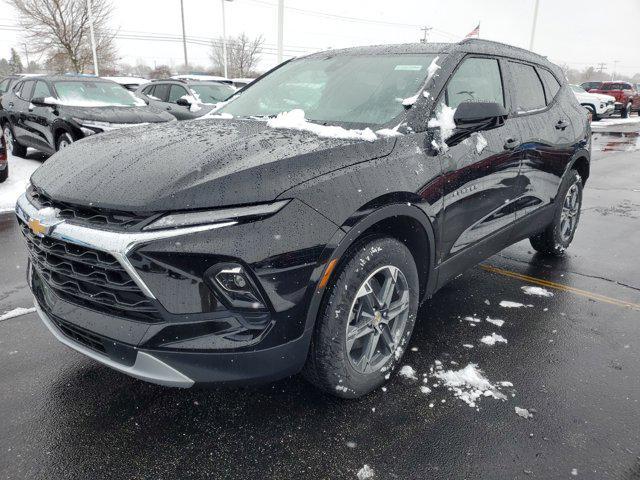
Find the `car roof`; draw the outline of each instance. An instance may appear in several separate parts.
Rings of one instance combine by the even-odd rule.
[[[116,83],[111,80],[100,77],[91,76],[73,75],[42,75],[35,77],[23,77],[24,80],[34,79],[50,81],[76,81],[78,82],[89,81]]]

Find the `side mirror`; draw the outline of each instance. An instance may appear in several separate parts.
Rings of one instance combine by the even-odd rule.
[[[473,132],[492,129],[501,126],[505,123],[508,113],[502,105],[494,102],[463,102],[457,108],[454,115],[454,120],[456,127],[462,129]]]
[[[180,98],[176,100],[176,104],[180,106],[189,107],[191,106],[191,103],[187,100],[183,98]]]
[[[38,97],[36,97],[31,99],[31,103],[36,106],[45,107],[56,107],[57,103],[51,100],[54,100],[50,98]]]

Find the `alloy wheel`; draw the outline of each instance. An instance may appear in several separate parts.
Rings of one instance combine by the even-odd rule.
[[[568,241],[571,237],[576,229],[579,217],[580,207],[581,202],[580,195],[580,191],[577,184],[575,182],[568,190],[563,203],[560,219],[560,235],[563,241]]]
[[[394,355],[406,328],[410,304],[410,291],[408,283],[402,271],[394,266],[388,265],[380,268],[373,272],[362,284],[359,288],[350,310],[346,330],[346,350],[349,361],[354,369],[360,373],[367,374],[379,370]]]

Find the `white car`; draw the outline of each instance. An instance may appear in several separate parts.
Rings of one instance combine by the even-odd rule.
[[[570,85],[570,87],[574,93],[579,103],[591,112],[593,121],[602,118],[607,117],[613,114],[615,107],[615,98],[609,95],[590,93],[586,91],[581,87],[577,85]]]

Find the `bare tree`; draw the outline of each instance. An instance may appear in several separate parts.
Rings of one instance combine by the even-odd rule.
[[[166,65],[159,65],[152,70],[148,73],[148,77],[152,79],[160,79],[169,78],[172,74],[170,67]]]
[[[89,31],[89,20],[86,0],[7,0],[7,2],[16,8],[20,15],[19,23],[23,29],[31,51],[37,54],[43,54],[48,68],[58,72],[71,70],[78,73],[83,72],[88,66],[92,72],[92,55]],[[112,12],[111,0],[92,0],[92,10],[99,67],[112,67],[116,59],[116,52],[113,35],[107,26]]]
[[[264,36],[260,35],[251,40],[245,33],[242,33],[235,37],[231,37],[227,39],[227,62],[229,75],[232,77],[245,77],[254,73],[261,59],[262,47],[264,40]],[[224,72],[224,58],[223,39],[220,38],[212,42],[212,47],[210,55],[215,71]]]

